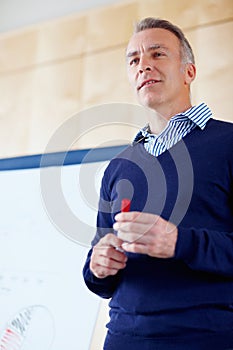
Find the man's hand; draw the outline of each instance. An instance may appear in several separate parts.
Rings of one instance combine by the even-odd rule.
[[[118,233],[118,237],[124,241],[122,248],[128,252],[146,254],[153,257],[162,258],[170,258],[174,256],[178,233],[177,227],[173,224],[154,214],[135,212],[130,212],[117,214],[115,218],[116,222],[113,227]]]
[[[127,257],[124,252],[115,249],[121,247],[123,241],[113,234],[110,233],[105,236],[94,246],[90,262],[90,268],[92,272],[96,277],[100,278],[104,278],[111,275],[115,275],[121,269],[125,268],[127,259]]]

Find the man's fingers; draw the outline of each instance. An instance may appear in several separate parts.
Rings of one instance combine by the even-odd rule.
[[[102,248],[115,247],[119,247],[123,243],[121,239],[115,235],[111,233],[109,233],[100,240],[94,248]]]
[[[100,263],[101,259],[112,260],[118,262],[126,262],[127,260],[127,259],[126,255],[122,252],[112,247],[99,247],[97,246],[93,248],[93,257],[95,257],[96,261],[98,258]]]
[[[147,246],[133,242],[134,243],[128,243],[126,242],[122,244],[122,248],[127,252],[136,253],[145,254],[149,253],[147,251]]]
[[[114,228],[117,232],[117,235],[122,241],[127,242],[132,242],[140,240],[141,243],[149,242],[150,238],[150,235],[147,235],[154,226],[154,224],[150,224],[146,223],[147,224],[135,222],[117,222],[115,223],[114,224]]]
[[[144,234],[150,230],[153,226],[153,225],[147,223],[147,224],[135,222],[115,222],[113,226],[116,231],[123,233],[133,233],[137,234],[139,233]],[[121,238],[121,237],[118,233],[118,237]]]
[[[127,232],[141,233],[143,235],[148,232],[152,230],[155,234],[157,232],[164,233],[171,233],[174,228],[174,225],[168,221],[165,220],[161,217],[157,215],[148,213],[132,212],[124,212],[116,215],[115,217],[116,221],[113,226],[116,231]],[[121,238],[123,237],[117,236]]]
[[[93,246],[93,250],[90,263],[90,268],[94,275],[99,278],[104,278],[110,275],[114,275],[121,269],[125,268],[127,260],[127,257],[124,252],[116,249],[116,247],[121,247],[123,241],[117,237],[113,234],[108,234],[100,240],[94,248]]]
[[[118,222],[134,222],[148,224],[154,224],[158,221],[160,217],[157,215],[148,213],[138,212],[134,211],[136,212],[131,211],[133,212],[123,212],[119,213],[115,216],[115,220]]]
[[[126,261],[125,259],[120,261],[115,260],[104,257],[101,257],[101,259],[99,259],[99,263],[96,265],[103,267],[105,267],[111,269],[117,269],[124,268],[126,263]]]
[[[127,260],[127,258],[125,254],[115,250],[114,248],[110,248],[112,249],[113,258],[110,258],[99,253],[97,253],[93,251],[93,253],[90,264],[90,268],[96,277],[101,278],[107,277],[109,275],[114,275],[121,269],[125,268]]]
[[[120,269],[112,269],[104,268],[100,266],[101,267],[97,267],[93,272],[92,270],[93,274],[98,278],[102,278],[100,279],[107,277],[107,276],[111,276],[116,275],[119,270]]]

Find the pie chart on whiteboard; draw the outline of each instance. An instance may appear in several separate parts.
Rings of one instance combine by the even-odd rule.
[[[55,333],[54,328],[55,330],[54,323],[52,316],[47,308],[41,305],[33,305],[24,308],[20,310],[8,321],[4,330],[0,336],[0,350],[48,350],[52,345]]]

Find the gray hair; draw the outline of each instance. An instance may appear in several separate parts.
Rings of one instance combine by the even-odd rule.
[[[174,34],[179,40],[180,44],[181,52],[181,56],[183,63],[191,63],[195,64],[195,60],[192,48],[181,29],[167,20],[159,19],[160,18],[147,17],[149,18],[142,19],[140,22],[136,23],[134,33],[137,33],[144,30],[148,29],[159,28],[167,30]]]

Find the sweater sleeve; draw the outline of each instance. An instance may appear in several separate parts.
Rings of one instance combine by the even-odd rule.
[[[113,216],[112,212],[111,203],[110,192],[108,186],[108,167],[104,174],[102,181],[100,192],[99,205],[97,219],[97,225],[96,232],[95,236],[92,241],[92,247],[95,246],[102,237],[109,233],[113,233]],[[90,263],[92,252],[92,248],[91,248],[88,253],[86,261],[83,270],[83,275],[85,283],[90,291],[94,293],[103,298],[111,298],[119,282],[120,277],[121,273],[120,271],[115,275],[106,277],[102,279],[98,278],[91,272],[90,267]]]
[[[227,214],[220,217],[223,223],[221,224],[224,228],[224,221],[226,221],[225,229],[203,228],[188,227],[178,227],[178,238],[176,247],[175,258],[182,260],[193,270],[207,272],[224,277],[233,278],[233,180],[232,135],[232,131],[230,134],[230,147],[225,137],[227,150],[227,151],[218,154],[223,155],[224,159],[220,158],[220,162],[224,165],[225,172],[221,171],[220,175],[222,179],[225,179],[223,183],[218,182],[216,186],[218,188],[224,193],[226,198],[224,202],[220,201],[215,204],[218,208],[215,213],[215,217],[218,212],[223,211],[223,207],[227,205]]]
[[[193,270],[207,272],[233,278],[233,232],[228,233],[226,232],[220,232],[204,229],[187,228],[179,227],[178,230],[178,238],[176,247],[175,258],[182,260]]]

